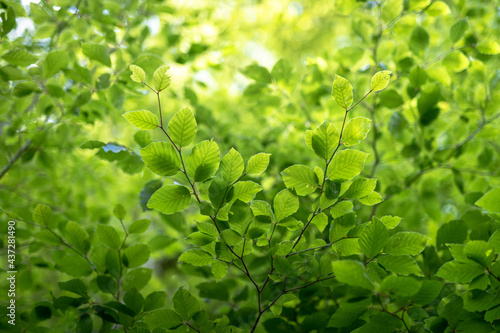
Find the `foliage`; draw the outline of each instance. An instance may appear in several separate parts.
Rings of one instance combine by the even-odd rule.
[[[185,332],[491,332],[500,329],[499,283],[500,217],[499,77],[497,1],[263,1],[256,3],[129,1],[43,1],[26,6],[14,1],[1,0],[0,139],[0,203],[5,221],[16,220],[16,257],[10,260],[7,237],[1,243],[5,261],[16,266],[16,327],[0,319],[1,331],[55,332]],[[4,223],[1,235],[13,233]]]

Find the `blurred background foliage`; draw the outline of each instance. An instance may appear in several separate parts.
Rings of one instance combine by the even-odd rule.
[[[194,226],[194,220],[203,219],[194,204],[184,214],[166,215],[146,210],[145,202],[162,181],[143,166],[137,146],[161,139],[161,132],[134,131],[121,116],[126,111],[145,109],[158,113],[156,96],[130,80],[129,64],[142,66],[151,80],[154,70],[165,63],[171,66],[172,86],[162,96],[163,111],[167,118],[186,105],[192,109],[200,126],[196,141],[214,138],[224,153],[234,146],[246,159],[258,152],[272,153],[270,169],[256,180],[265,187],[257,198],[270,200],[284,187],[280,172],[291,164],[315,165],[316,159],[304,142],[304,130],[313,129],[326,119],[340,126],[343,110],[331,100],[331,86],[335,73],[346,77],[355,86],[355,102],[368,92],[371,74],[386,69],[394,72],[387,90],[369,97],[349,116],[363,115],[373,120],[369,138],[359,149],[370,153],[363,175],[378,178],[377,189],[386,200],[375,208],[363,207],[357,214],[362,221],[369,221],[371,216],[396,215],[404,218],[398,229],[418,231],[432,237],[424,256],[435,256],[438,228],[452,220],[462,220],[468,226],[470,240],[489,237],[492,218],[473,205],[486,191],[500,185],[500,67],[498,39],[500,18],[499,1],[421,0],[356,1],[222,0],[218,1],[62,0],[30,1],[0,0],[1,34],[0,61],[0,207],[29,221],[38,202],[52,207],[57,222],[75,221],[92,235],[97,224],[118,224],[112,217],[113,206],[119,202],[127,208],[131,220],[147,217],[153,221],[149,230],[136,238],[153,246],[152,258],[146,266],[155,270],[145,290],[174,290],[181,285],[196,285],[204,280],[203,271],[175,263],[180,252],[188,245],[183,239]],[[48,281],[58,281],[66,274],[53,269],[52,250],[32,237],[37,228],[22,223],[17,224],[19,308],[28,319],[34,300],[46,301],[57,287]],[[246,311],[231,309],[230,303],[220,301],[213,311],[218,314],[236,311],[243,318]],[[52,318],[49,326],[62,332],[70,322]],[[107,143],[104,147],[80,146],[91,139]],[[235,288],[236,281],[228,280],[227,289]]]

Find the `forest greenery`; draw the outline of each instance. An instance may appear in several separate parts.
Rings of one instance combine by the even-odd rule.
[[[2,279],[0,330],[7,332],[346,332],[500,332],[500,87],[499,2],[447,0],[317,1],[310,0],[180,1],[0,0],[0,195],[3,272],[15,271],[15,326],[7,315],[9,280]]]

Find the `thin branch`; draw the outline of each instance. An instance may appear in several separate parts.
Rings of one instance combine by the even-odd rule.
[[[0,180],[4,176],[15,163],[24,153],[30,146],[32,144],[32,140],[30,139],[21,147],[12,159],[11,158],[5,167],[4,167],[0,173]]]

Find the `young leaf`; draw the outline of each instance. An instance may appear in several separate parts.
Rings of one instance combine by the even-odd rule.
[[[279,222],[285,218],[293,214],[298,210],[299,206],[299,201],[298,197],[294,195],[288,190],[282,190],[275,196],[274,201],[274,205],[273,203],[276,218],[276,222]]]
[[[362,263],[357,261],[349,260],[340,260],[332,262],[332,267],[336,278],[339,282],[344,283],[351,286],[359,287],[370,290],[373,290],[374,288],[373,284],[368,276]]]
[[[156,115],[155,115],[149,111],[145,110],[138,111],[133,111],[127,112],[122,116],[126,119],[133,125],[138,128],[144,130],[151,130],[157,128],[159,125],[159,121]]]
[[[377,183],[377,179],[367,179],[361,178],[363,179],[358,179],[354,180],[347,191],[345,192],[344,196],[351,199],[363,198],[369,195],[373,192],[375,188]]]
[[[173,302],[175,311],[185,320],[187,321],[192,318],[193,314],[194,314],[200,310],[200,305],[198,301],[190,292],[180,287],[174,295],[172,300]]]
[[[131,268],[140,266],[144,264],[148,261],[151,252],[150,247],[144,244],[135,244],[129,247],[128,247],[122,252],[122,256],[123,262],[125,266]]]
[[[141,156],[145,164],[151,172],[161,176],[173,176],[181,170],[180,168],[181,162],[178,154],[171,144],[163,141],[158,142],[153,142],[145,147],[140,149]]]
[[[105,45],[97,44],[85,43],[83,44],[82,45],[82,53],[92,60],[95,60],[109,67],[111,67],[110,53],[106,46]]]
[[[486,210],[491,213],[500,213],[500,200],[497,198],[500,198],[500,187],[496,187],[485,194],[478,200],[475,203],[475,205],[480,207]]]
[[[333,153],[339,142],[340,133],[336,127],[328,121],[324,121],[321,125],[316,128],[313,133],[311,139],[311,147],[318,156],[326,160],[330,159]]]
[[[313,193],[319,186],[317,177],[313,170],[309,167],[304,165],[298,165],[298,164],[289,167],[281,172],[286,187],[290,189],[294,189],[299,196],[304,196]]]
[[[386,88],[389,83],[390,79],[390,75],[393,73],[391,71],[383,70],[385,71],[380,71],[374,74],[371,80],[371,90],[375,92],[380,91]]]
[[[51,208],[47,206],[42,204],[38,204],[33,212],[32,217],[34,222],[40,225],[44,226],[48,226],[50,219],[52,215],[52,210]]]
[[[456,23],[451,26],[450,31],[450,40],[451,40],[453,44],[460,40],[463,36],[469,25],[467,19],[468,18],[466,18],[456,22]]]
[[[145,81],[146,76],[144,71],[141,67],[134,65],[130,65],[129,67],[132,72],[131,79],[135,82],[141,83]]]
[[[347,110],[352,104],[353,100],[353,88],[349,81],[341,76],[335,74],[335,78],[333,83],[332,94],[333,99],[343,108]]]
[[[117,219],[122,220],[124,219],[126,215],[126,211],[122,204],[118,204],[116,205],[115,206],[113,212],[114,215]]]
[[[377,192],[374,191],[367,196],[358,199],[361,204],[368,206],[372,206],[377,204],[383,201],[383,199],[381,195]]]
[[[227,273],[227,268],[228,268],[226,263],[218,260],[215,260],[211,265],[211,270],[214,276],[216,281],[219,282]]]
[[[342,138],[342,142],[346,147],[352,146],[358,144],[365,139],[370,129],[372,121],[367,118],[363,117],[355,117],[349,121],[345,128],[344,133]]]
[[[191,249],[181,254],[178,259],[178,262],[184,262],[190,264],[194,266],[209,266],[214,260],[212,256],[208,253],[202,250],[195,249]]]
[[[30,53],[25,50],[21,49],[15,49],[17,50],[12,50],[4,54],[3,54],[1,58],[10,63],[14,65],[20,66],[24,67],[37,62],[37,58]]]
[[[171,66],[165,65],[160,67],[155,71],[155,72],[153,76],[154,86],[155,89],[159,92],[165,89],[170,85],[171,81],[171,77],[167,74],[170,67]]]
[[[478,265],[472,264],[465,264],[454,260],[455,261],[450,261],[443,264],[436,274],[436,276],[440,277],[452,283],[468,283],[481,274],[484,273],[484,268]]]
[[[90,244],[89,241],[89,236],[87,232],[83,229],[76,223],[70,220],[67,224],[65,228],[65,234],[66,238],[70,244],[74,246],[80,252],[86,254],[89,249]]]
[[[54,51],[49,53],[46,57],[42,67],[44,78],[48,78],[59,72],[60,70],[64,69],[68,66],[69,62],[68,53],[62,49],[58,51]]]
[[[167,293],[164,291],[154,291],[147,296],[144,301],[143,308],[145,312],[147,312],[158,309],[163,307],[166,301],[166,297]]]
[[[233,148],[231,148],[229,152],[222,158],[220,168],[223,177],[227,184],[230,184],[237,180],[240,177],[244,170],[244,164],[243,159],[238,151]]]
[[[421,269],[416,262],[411,256],[407,255],[400,255],[396,256],[392,255],[386,255],[378,258],[377,261],[380,264],[386,269],[394,273],[399,275],[403,275],[407,276],[408,275],[413,274],[417,276],[424,276]]]
[[[322,212],[317,215],[311,220],[311,223],[317,226],[318,230],[322,233],[328,224],[328,216],[323,212]]]
[[[358,240],[361,251],[369,258],[372,258],[379,254],[389,240],[389,234],[388,230],[383,223],[376,218],[374,218],[363,230],[359,236]]]
[[[386,294],[393,293],[398,296],[403,297],[408,297],[412,296],[416,294],[420,288],[422,284],[422,282],[410,277],[392,275],[388,275],[382,282],[380,286],[380,290],[386,293]]]
[[[218,145],[212,140],[205,140],[194,146],[190,156],[186,160],[186,166],[187,172],[194,181],[198,182],[202,182],[212,177],[219,168],[220,158]]]
[[[146,231],[149,227],[151,223],[151,220],[147,219],[141,219],[133,222],[128,229],[128,232],[131,234],[138,233],[142,233]]]
[[[380,221],[389,229],[393,229],[398,226],[400,222],[402,219],[401,217],[393,216],[384,216],[380,218]]]
[[[267,169],[269,162],[271,154],[265,153],[258,153],[258,154],[251,156],[247,163],[246,171],[248,175],[249,174],[254,175],[259,174],[263,172]]]
[[[483,41],[476,46],[477,50],[482,54],[489,55],[495,55],[500,53],[500,46],[497,42],[493,41]]]
[[[148,327],[155,330],[159,329],[168,330],[177,328],[183,324],[182,318],[174,311],[170,309],[158,309],[153,311],[146,314],[141,320],[148,325]]]
[[[427,237],[419,233],[413,232],[398,232],[391,237],[387,243],[384,249],[384,253],[396,255],[417,255],[424,250],[427,242]]]
[[[113,227],[105,225],[99,224],[97,228],[96,234],[98,235],[100,241],[111,248],[115,249],[119,249],[121,245],[120,237],[119,236],[117,232]]]
[[[151,209],[156,209],[165,214],[171,214],[182,211],[189,206],[191,199],[191,194],[188,188],[184,186],[178,185],[165,185],[159,189],[152,195],[147,204],[147,207]]]
[[[87,287],[84,282],[80,279],[74,279],[64,282],[58,282],[58,287],[62,290],[68,291],[81,296],[83,297],[87,297],[88,296],[87,291]]]
[[[168,131],[174,143],[180,147],[184,147],[189,145],[194,139],[196,135],[197,131],[197,125],[196,120],[191,110],[186,107],[177,112],[171,119],[168,124]]]
[[[336,241],[346,236],[350,230],[354,228],[356,224],[356,213],[352,212],[343,215],[334,219],[332,222],[329,233],[330,242]],[[358,240],[355,242],[358,243]]]
[[[356,150],[346,149],[348,150],[343,150],[336,154],[332,160],[330,167],[328,170],[328,176],[330,180],[349,180],[360,174],[364,166],[365,161],[368,155],[369,154]]]

